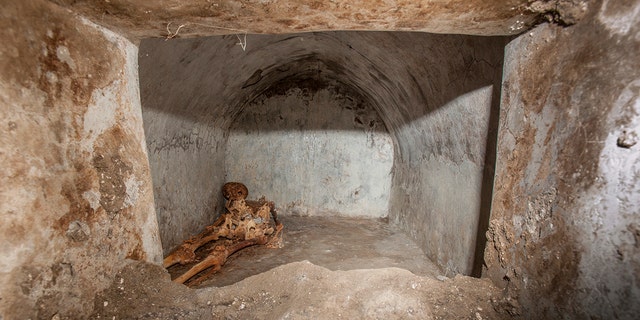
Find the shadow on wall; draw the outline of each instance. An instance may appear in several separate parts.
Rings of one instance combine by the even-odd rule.
[[[324,32],[290,35],[248,35],[246,52],[237,46],[235,36],[188,39],[150,39],[142,41],[140,48],[140,80],[145,126],[153,169],[159,162],[171,167],[202,167],[203,158],[207,159],[207,169],[182,180],[174,169],[153,173],[154,183],[173,183],[180,180],[185,184],[176,187],[186,190],[207,188],[217,193],[223,172],[229,165],[227,141],[235,121],[243,121],[239,115],[261,95],[268,96],[285,92],[279,86],[288,82],[304,91],[304,80],[320,79],[346,91],[355,93],[376,110],[389,133],[394,147],[393,169],[389,200],[389,217],[415,238],[429,257],[452,272],[470,273],[476,244],[481,248],[486,222],[476,223],[479,215],[487,220],[494,157],[478,146],[487,146],[492,154],[495,150],[495,127],[497,120],[497,88],[487,97],[487,87],[499,88],[505,38],[394,32]],[[465,172],[472,172],[481,183],[460,183],[454,193],[472,194],[474,199],[483,199],[481,209],[475,204],[464,207],[456,206],[462,201],[455,197],[435,198],[441,188],[429,176],[440,173],[442,181],[465,181]],[[205,208],[211,193],[177,199],[175,194],[156,189],[156,202],[170,202],[177,206],[199,210],[212,210],[220,206],[220,197],[213,208]],[[442,115],[435,112],[464,94],[480,91],[479,99],[462,99],[465,113],[446,113]],[[194,136],[201,139],[201,148],[171,148],[171,142]],[[447,245],[460,242],[460,222],[478,227],[462,227],[473,235],[463,245]],[[160,232],[174,235],[180,232],[180,217],[173,217],[176,226]],[[453,132],[439,122],[445,118],[461,131]],[[204,215],[199,223],[203,225],[211,221],[210,215]],[[158,207],[158,215],[171,214]],[[434,162],[447,170],[438,172]]]
[[[415,142],[411,147],[423,152],[422,157],[413,160],[412,169],[407,169],[414,175],[400,186],[410,192],[407,202],[412,205],[400,211],[423,206],[423,215],[413,215],[409,212],[404,216],[408,223],[425,226],[434,231],[430,234],[409,230],[416,239],[428,242],[437,249],[430,257],[445,267],[446,274],[459,273],[470,274],[479,277],[482,269],[487,226],[490,211],[495,153],[495,128],[498,110],[495,86],[487,86],[459,96],[431,113],[404,125],[399,132],[408,139],[424,139]],[[439,234],[447,231],[453,225],[458,230],[454,237],[449,237]],[[461,252],[469,253],[464,255],[456,254]]]

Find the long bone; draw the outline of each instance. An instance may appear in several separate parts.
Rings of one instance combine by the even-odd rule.
[[[184,264],[197,261],[195,251],[202,246],[212,241],[224,241],[214,247],[203,260],[194,265],[186,272],[172,281],[179,283],[183,283],[206,269],[211,270],[191,281],[188,285],[197,285],[222,267],[229,256],[241,249],[254,245],[265,245],[270,248],[282,248],[282,235],[283,225],[278,221],[274,203],[267,200],[263,197],[257,201],[245,200],[248,194],[248,189],[241,183],[229,182],[222,187],[223,195],[227,200],[225,204],[227,212],[223,214],[211,225],[206,227],[204,231],[186,241],[164,259],[163,264],[165,269],[177,263]],[[275,224],[270,224],[272,216]]]
[[[230,218],[227,214],[223,214],[211,225],[206,227],[204,231],[197,235],[185,241],[169,255],[163,260],[163,267],[167,268],[177,263],[184,264],[195,261],[195,251],[202,246],[211,241],[215,241],[222,237],[227,237],[231,234],[228,226],[230,223]]]
[[[238,251],[244,248],[258,244],[266,244],[269,239],[265,236],[261,236],[253,239],[241,241],[228,246],[222,245],[217,245],[208,256],[185,273],[172,281],[182,283],[206,269],[211,267],[214,268],[204,275],[194,280],[197,284],[205,278],[219,270],[226,261],[229,256]]]

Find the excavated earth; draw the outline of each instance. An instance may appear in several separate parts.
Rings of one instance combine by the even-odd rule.
[[[112,285],[96,297],[92,319],[341,319],[489,319],[512,318],[519,312],[512,301],[503,298],[500,291],[489,280],[458,276],[452,279],[419,276],[401,268],[362,269],[343,271],[332,271],[306,261],[290,263],[251,277],[229,286],[194,289],[171,282],[169,274],[161,267],[132,260],[125,268],[118,273]]]
[[[273,249],[257,246],[245,249],[231,256],[220,272],[194,289],[169,281],[189,267],[188,265],[166,270],[154,265],[131,261],[116,277],[111,287],[96,296],[94,319],[367,319],[485,319],[512,318],[519,313],[517,306],[502,296],[502,292],[488,280],[461,276],[447,278],[407,236],[382,220],[343,218],[285,216],[281,219],[285,225],[284,248]]]

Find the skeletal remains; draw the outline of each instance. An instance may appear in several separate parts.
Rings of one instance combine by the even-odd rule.
[[[177,263],[184,265],[190,263],[197,262],[194,266],[173,281],[179,283],[183,283],[210,267],[212,269],[190,281],[190,285],[197,285],[220,269],[230,255],[246,247],[257,245],[265,245],[271,248],[282,248],[282,233],[283,225],[278,221],[274,202],[268,201],[263,197],[256,201],[246,200],[248,189],[243,183],[230,182],[223,185],[222,192],[226,200],[225,207],[227,211],[220,216],[212,225],[207,226],[203,232],[188,239],[164,259],[163,266],[167,268]],[[195,250],[214,240],[216,244],[203,260],[198,261]]]

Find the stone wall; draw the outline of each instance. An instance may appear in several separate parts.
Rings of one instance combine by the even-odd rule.
[[[420,243],[427,254],[448,271],[467,273],[481,261],[470,258],[481,243],[492,180],[492,147],[503,39],[408,33],[397,34],[333,32],[275,36],[244,35],[245,31],[272,33],[346,29],[512,34],[521,32],[540,17],[565,25],[575,23],[586,11],[586,1],[414,1],[401,4],[384,1],[375,7],[338,1],[309,6],[307,2],[273,1],[255,7],[244,2],[228,1],[203,5],[195,0],[169,4],[165,1],[4,1],[0,15],[0,120],[0,241],[0,314],[3,319],[84,317],[92,310],[94,294],[107,286],[126,258],[158,263],[161,258],[160,235],[166,250],[211,221],[220,206],[219,186],[224,182],[225,150],[230,127],[246,105],[274,84],[294,74],[339,82],[371,103],[390,132],[395,148],[389,216]],[[495,186],[485,259],[485,275],[502,285],[529,318],[556,318],[570,314],[577,318],[634,318],[638,313],[639,230],[638,222],[639,98],[640,6],[637,1],[591,1],[589,14],[573,27],[542,25],[508,44],[502,96]],[[139,58],[144,114],[140,110],[137,85],[137,47],[125,38],[161,37],[142,42]],[[217,39],[180,40],[176,38],[228,33]],[[120,33],[115,34],[79,17],[77,13]],[[157,230],[153,192],[160,222],[167,227]],[[512,305],[503,306],[508,313],[519,310]],[[150,166],[156,187],[152,191]]]
[[[507,46],[493,206],[486,254],[486,275],[507,288],[507,293],[518,300],[528,318],[558,318],[566,314],[577,318],[630,319],[638,317],[640,295],[640,234],[638,222],[640,218],[640,85],[640,58],[640,4],[636,1],[604,1],[593,3],[589,15],[576,25],[565,28],[546,24],[522,35]]]
[[[125,260],[130,259],[159,263],[162,258],[154,209],[150,175],[143,131],[137,79],[137,47],[124,38],[44,1],[26,1],[4,5],[0,15],[0,35],[4,40],[0,50],[0,160],[0,229],[0,318],[11,319],[66,317],[84,317],[93,309],[95,293],[107,287]]]

